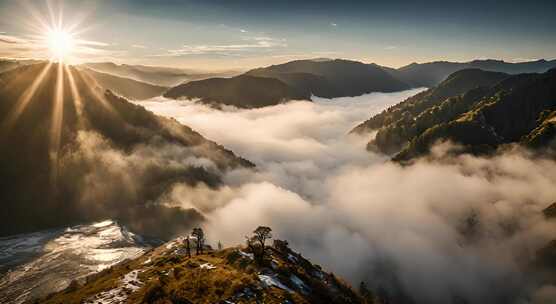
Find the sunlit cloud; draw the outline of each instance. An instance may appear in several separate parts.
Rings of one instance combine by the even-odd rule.
[[[0,32],[0,56],[18,59],[34,58],[60,61],[63,54],[63,62],[72,63],[81,62],[95,56],[117,56],[118,51],[110,49],[111,45],[105,42],[86,39],[84,36],[91,25],[86,25],[87,12],[76,12],[65,16],[62,5],[54,6],[49,1],[45,12],[27,2],[21,2],[22,12],[28,17],[23,19],[22,31],[17,34],[9,33],[4,31]]]
[[[138,44],[134,44],[130,46],[133,48],[141,49],[145,49],[148,48],[144,45]]]
[[[4,32],[0,32],[0,44],[4,43],[9,44],[17,44],[26,43],[27,41],[23,39],[19,38],[15,36],[11,36]]]
[[[153,56],[178,56],[195,55],[214,54],[233,55],[237,55],[238,53],[264,49],[274,49],[287,47],[286,39],[279,39],[266,36],[256,36],[252,37],[243,37],[242,40],[245,43],[214,45],[185,45],[178,49],[167,50],[167,53],[155,55]]]

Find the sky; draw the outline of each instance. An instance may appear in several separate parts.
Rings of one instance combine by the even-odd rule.
[[[400,0],[378,1],[276,1],[174,0],[68,1],[0,0],[0,57],[48,57],[48,50],[36,47],[36,41],[45,35],[44,25],[37,28],[39,18],[48,22],[49,15],[62,16],[63,29],[77,23],[73,30],[80,41],[80,49],[74,52],[73,61],[111,61],[122,63],[155,65],[210,70],[245,69],[307,58],[346,58],[395,67],[403,66],[411,63],[441,60],[462,61],[485,58],[519,61],[556,58],[556,0],[511,1],[474,0],[466,1],[406,1]]]

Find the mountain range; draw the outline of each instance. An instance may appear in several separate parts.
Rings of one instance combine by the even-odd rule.
[[[116,218],[136,231],[160,237],[167,236],[200,220],[201,216],[197,211],[170,207],[154,201],[175,182],[193,185],[202,183],[210,187],[219,187],[222,173],[233,168],[254,166],[252,164],[174,120],[160,117],[104,89],[87,73],[75,67],[52,63],[40,63],[21,66],[0,74],[0,179],[0,199],[3,203],[3,211],[0,215],[0,235],[8,235],[106,218]]]
[[[483,153],[490,152],[505,144],[517,143],[536,148],[556,147],[555,135],[556,119],[556,68],[543,73],[535,73],[512,75],[475,69],[469,69],[455,72],[437,86],[413,96],[373,117],[354,128],[352,132],[361,133],[376,131],[376,135],[367,148],[389,154],[395,154],[394,159],[407,160],[427,153],[432,145],[438,141],[449,140],[464,146],[462,152]]]
[[[556,60],[552,60],[548,61],[543,59],[531,61],[512,63],[499,60],[485,59],[487,60],[475,60],[467,62],[457,62],[439,61],[421,64],[415,63],[396,69],[386,68],[387,71],[397,78],[414,87],[432,87],[437,85],[444,80],[451,74],[457,71],[465,69],[479,69],[487,71],[491,71],[502,72],[510,74],[531,73],[542,73],[556,66]]]
[[[225,79],[208,79],[182,84],[169,90],[164,96],[171,98],[182,98],[197,99],[201,102],[212,104],[233,105],[238,107],[247,108],[266,106],[286,102],[292,99],[303,99],[310,100],[311,95],[328,98],[347,96],[356,96],[373,92],[391,92],[409,89],[408,85],[396,79],[379,67],[354,61],[335,59],[337,60],[300,60],[258,69],[251,70],[239,76]],[[252,96],[244,92],[245,87],[259,94]]]
[[[465,63],[447,62],[434,62],[422,64],[413,64],[397,69],[354,61],[337,59],[333,60],[321,59],[317,60],[297,60],[282,64],[250,70],[242,75],[230,78],[207,79],[180,84],[167,92],[164,97],[196,99],[201,102],[213,105],[232,105],[237,107],[250,108],[276,104],[293,99],[303,99],[310,100],[311,96],[330,98],[360,95],[375,92],[391,92],[404,90],[412,88],[436,86],[454,72],[465,69],[474,68],[490,71],[501,72],[512,74],[542,72],[556,66],[556,60],[548,61],[542,60],[518,63],[511,63],[494,60],[477,60]],[[282,83],[280,91],[276,89],[279,85],[275,82],[258,80],[246,76],[278,80]],[[248,87],[251,92],[244,92]],[[269,94],[262,94],[268,90]]]
[[[223,77],[225,76],[230,77],[239,73],[235,71],[213,72],[200,71],[189,69],[140,65],[117,64],[110,62],[100,62],[96,63],[86,63],[81,65],[82,67],[86,67],[99,72],[112,74],[116,76],[128,78],[142,82],[161,86],[170,87],[189,81],[202,79],[219,76]]]

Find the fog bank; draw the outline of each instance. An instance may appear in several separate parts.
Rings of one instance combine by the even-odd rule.
[[[367,152],[364,147],[369,138],[347,135],[351,128],[371,115],[418,92],[413,90],[399,93],[368,95],[330,100],[318,99],[314,102],[298,101],[266,108],[249,110],[227,109],[220,111],[188,101],[156,99],[141,103],[155,113],[172,117],[257,164],[257,170],[235,170],[225,176],[226,185],[217,190],[202,186],[194,188],[185,184],[176,184],[159,201],[164,204],[198,209],[207,219],[206,228],[210,239],[231,245],[243,242],[244,236],[261,224],[271,226],[276,237],[286,239],[305,255],[356,284],[363,279],[375,289],[386,288],[395,297],[422,303],[449,303],[464,299],[472,303],[501,302],[518,303],[547,298],[555,289],[551,286],[543,286],[527,269],[534,260],[536,251],[556,236],[556,226],[542,218],[542,209],[556,200],[556,164],[553,160],[534,158],[518,148],[490,158],[466,156],[452,157],[444,153],[453,146],[446,143],[436,147],[437,161],[420,160],[413,165],[404,167],[387,161],[386,157]]]

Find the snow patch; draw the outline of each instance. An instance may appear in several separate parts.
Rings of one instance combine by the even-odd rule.
[[[103,221],[92,224],[93,227],[100,228],[108,226],[113,224],[113,221],[109,220],[104,220],[106,221]]]
[[[290,281],[295,285],[297,289],[301,290],[302,292],[306,294],[310,292],[310,288],[305,284],[305,282],[295,275],[293,273],[290,277]]]
[[[139,270],[133,270],[125,275],[120,282],[118,287],[112,289],[107,291],[102,292],[86,300],[85,303],[97,303],[108,304],[125,303],[129,295],[139,289],[143,285],[138,278]]]
[[[247,253],[240,250],[238,250],[238,253],[242,256],[248,258],[252,260],[254,259],[254,254],[252,253]]]
[[[293,256],[292,254],[288,253],[288,260],[289,260],[293,263],[297,263],[298,261],[297,257]]]
[[[291,292],[293,292],[291,289],[286,286],[281,282],[274,276],[266,275],[258,275],[259,278],[265,287],[269,287],[274,286],[281,289]]]
[[[201,269],[205,269],[209,270],[214,269],[217,267],[209,263],[206,263],[201,265],[200,266]]]

